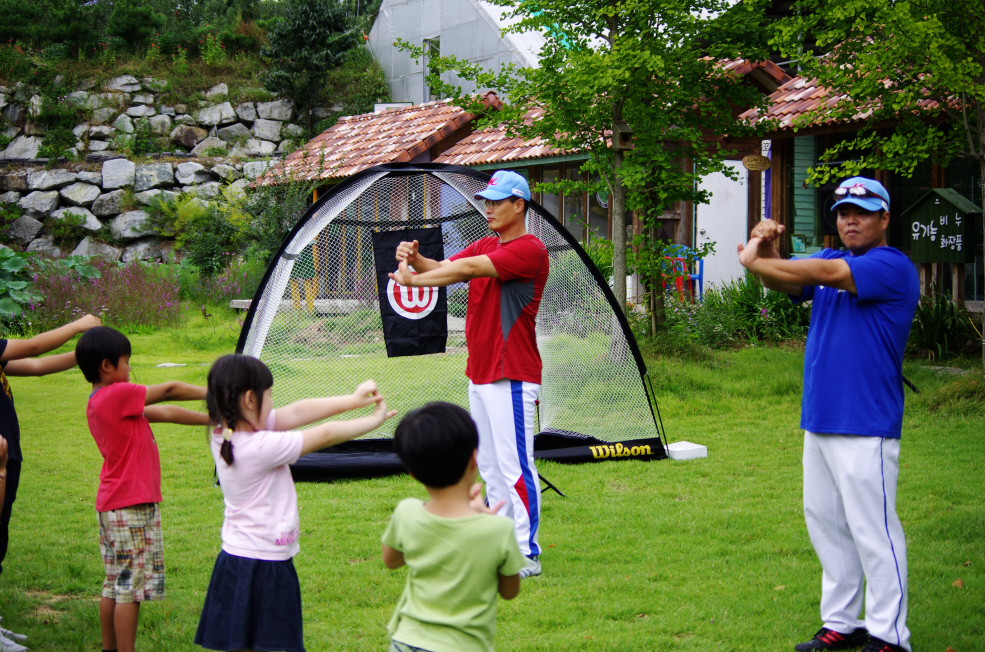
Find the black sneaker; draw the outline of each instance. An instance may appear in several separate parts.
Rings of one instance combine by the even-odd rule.
[[[880,639],[874,637],[870,637],[862,652],[905,652],[904,648],[900,646],[888,643]]]
[[[867,630],[863,628],[859,628],[848,634],[844,634],[822,627],[810,641],[795,645],[796,652],[803,652],[852,649],[861,647],[869,638]]]

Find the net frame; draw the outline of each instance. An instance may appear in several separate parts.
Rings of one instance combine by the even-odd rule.
[[[334,185],[308,209],[284,240],[268,266],[246,315],[236,350],[268,362],[264,355],[271,328],[278,315],[304,303],[292,281],[296,263],[308,252],[318,250],[311,244],[336,227],[343,229],[352,224],[396,230],[425,224],[440,225],[483,215],[485,209],[473,194],[485,187],[491,175],[465,167],[431,163],[423,164],[404,163],[379,166],[365,170]],[[603,300],[611,312],[610,357],[624,356],[621,364],[638,376],[634,399],[637,424],[621,433],[583,432],[592,428],[570,427],[552,408],[563,401],[563,383],[550,379],[549,358],[541,342],[544,329],[551,330],[543,301],[537,323],[537,336],[544,364],[544,382],[538,414],[538,434],[534,444],[540,457],[566,458],[562,449],[579,447],[591,451],[591,459],[629,458],[661,459],[666,457],[665,441],[653,390],[642,355],[633,335],[628,321],[610,287],[579,242],[553,215],[536,202],[529,201],[528,229],[543,240],[551,257],[551,274],[555,274],[555,264],[567,250],[573,252],[583,269],[576,272],[590,278],[594,285],[588,290],[594,300]],[[414,177],[421,177],[423,216],[412,219],[409,199],[404,206],[406,217],[368,225],[360,223],[358,201],[379,184],[406,177],[408,192]],[[428,176],[455,191],[464,202],[465,212],[446,216],[440,191],[436,214],[428,217]],[[365,449],[379,449],[379,441],[362,438],[332,451],[357,455]],[[654,443],[647,447],[647,454],[636,455],[632,442]],[[316,255],[313,267],[317,287],[321,287],[319,263]],[[339,218],[356,203],[356,219]],[[464,336],[454,336],[449,331],[449,341],[455,344],[464,345]],[[391,437],[394,424],[375,434]],[[486,228],[483,234],[466,240],[465,244],[490,234]],[[439,396],[442,400],[451,400],[467,407],[467,402]],[[340,387],[335,393],[345,393],[352,389]],[[463,388],[467,383],[463,371],[460,381]],[[387,387],[381,382],[385,394],[390,397]],[[583,461],[576,455],[570,461]],[[310,300],[307,308],[315,311]]]

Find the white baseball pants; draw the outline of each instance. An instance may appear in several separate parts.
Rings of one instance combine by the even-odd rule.
[[[480,474],[486,485],[486,497],[490,507],[505,498],[506,504],[499,514],[513,519],[519,549],[526,556],[539,556],[538,531],[540,516],[540,481],[534,462],[534,415],[540,384],[502,379],[488,384],[469,383],[469,399],[471,416],[477,425],[479,440],[477,460]]]
[[[805,430],[803,462],[804,472],[804,512],[810,539],[822,565],[821,617],[825,627],[841,633],[848,633],[859,627],[866,627],[870,635],[910,651],[909,632],[905,624],[907,613],[907,576],[906,545],[902,526],[896,512],[896,499],[900,440],[878,437],[812,433]],[[865,584],[865,619],[860,620],[863,603],[863,580]]]

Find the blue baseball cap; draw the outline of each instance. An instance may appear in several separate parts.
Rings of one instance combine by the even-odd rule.
[[[836,201],[832,206],[832,211],[842,204],[853,204],[869,212],[889,211],[890,203],[889,193],[881,183],[873,179],[862,177],[853,177],[841,182],[835,192]]]
[[[522,198],[528,201],[532,198],[527,180],[518,173],[506,170],[499,170],[493,175],[484,191],[477,193],[476,197],[497,201],[512,197]]]

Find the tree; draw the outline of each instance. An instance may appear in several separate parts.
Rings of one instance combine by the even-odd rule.
[[[828,151],[827,161],[849,160],[835,164],[824,163],[811,170],[811,180],[823,183],[833,177],[854,175],[867,168],[890,170],[910,176],[918,163],[931,158],[945,165],[954,157],[969,157],[979,164],[981,184],[985,188],[985,11],[980,0],[800,0],[790,17],[776,23],[774,41],[784,54],[797,59],[805,76],[813,76],[841,98],[835,107],[822,109],[825,119],[864,122],[857,136]],[[804,42],[812,34],[822,55],[815,55]],[[802,117],[805,127],[822,115],[817,111]],[[890,132],[878,130],[887,125],[896,125]],[[985,343],[983,339],[983,369],[985,373]]]
[[[289,97],[295,101],[301,114],[305,116],[309,132],[311,128],[310,109],[315,106],[323,92],[322,79],[327,70],[342,65],[348,51],[357,45],[360,31],[354,27],[342,4],[331,0],[290,0],[282,20],[278,21],[268,34],[269,46],[261,50],[261,55],[271,60],[271,69],[264,78],[265,87],[273,93]]]
[[[60,7],[52,8],[48,16],[48,25],[41,38],[51,43],[60,43],[73,44],[76,49],[72,54],[77,56],[78,48],[84,47],[86,43],[96,43],[99,38],[99,32],[93,28],[93,17],[89,8],[84,4],[84,0],[69,0]]]
[[[707,202],[707,192],[697,190],[697,180],[710,173],[724,170],[726,150],[715,137],[750,132],[733,118],[734,106],[759,106],[765,98],[717,63],[725,59],[744,58],[757,62],[767,58],[763,16],[744,4],[733,6],[723,0],[587,0],[576,3],[565,0],[520,0],[490,0],[505,9],[514,23],[503,32],[538,31],[545,36],[539,67],[520,69],[510,65],[496,72],[454,57],[434,57],[429,65],[475,83],[478,88],[494,88],[508,97],[509,103],[500,113],[484,115],[481,124],[505,123],[511,135],[526,138],[541,137],[557,148],[586,150],[591,155],[583,169],[600,176],[597,184],[568,182],[540,186],[547,191],[608,190],[613,203],[613,262],[614,292],[619,299],[626,297],[627,233],[630,211],[636,211],[648,233],[666,208],[683,201]],[[462,95],[461,88],[432,75],[427,78],[432,87],[472,112],[482,112],[481,104]],[[610,135],[627,125],[633,130],[633,149],[626,151],[611,146]],[[649,288],[660,287],[658,266],[641,264],[636,271],[652,274],[646,281]],[[633,244],[659,251],[668,245],[643,236]],[[532,106],[544,108],[543,119],[531,121],[525,117]],[[419,59],[424,54],[421,48],[405,43],[401,45]]]
[[[166,18],[139,0],[117,0],[109,16],[107,27],[107,33],[121,38],[134,48],[147,41],[155,32],[161,30],[166,23]]]

